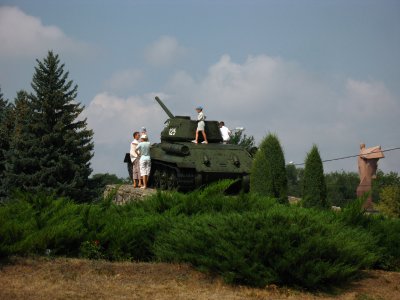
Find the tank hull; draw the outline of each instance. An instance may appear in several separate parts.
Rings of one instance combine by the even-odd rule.
[[[150,182],[154,187],[162,189],[176,189],[182,191],[190,191],[209,183],[224,179],[239,179],[240,188],[246,190],[249,188],[249,177],[252,161],[251,155],[241,147],[236,145],[214,144],[196,144],[183,142],[176,145],[185,149],[182,153],[175,153],[166,151],[162,143],[153,145],[151,149],[152,171],[151,170]]]

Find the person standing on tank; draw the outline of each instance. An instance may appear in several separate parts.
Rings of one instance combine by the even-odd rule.
[[[201,132],[203,137],[203,142],[201,143],[207,144],[209,144],[208,143],[205,131],[205,118],[206,118],[203,112],[203,108],[200,106],[199,105],[196,109],[197,113],[198,113],[197,120],[197,126],[195,138],[196,139],[191,142],[198,144],[198,140],[199,132]]]
[[[140,170],[139,161],[140,157],[136,151],[137,146],[140,142],[138,140],[140,136],[139,131],[138,133],[137,131],[133,133],[133,141],[131,142],[130,153],[130,157],[132,164],[132,173],[133,187],[135,188],[142,185],[141,180]]]
[[[227,144],[230,140],[231,134],[231,132],[229,128],[225,126],[225,124],[222,120],[220,123],[219,121],[219,126],[221,134],[223,140],[223,144]]]
[[[138,155],[140,154],[140,162],[139,160],[140,168],[140,173],[142,177],[143,184],[142,189],[146,189],[147,188],[148,180],[150,173],[151,168],[150,147],[150,143],[148,139],[147,135],[143,134],[141,137],[141,142],[137,145],[136,150],[135,150]]]

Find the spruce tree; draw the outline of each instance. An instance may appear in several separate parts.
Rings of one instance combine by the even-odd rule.
[[[17,188],[28,191],[45,191],[60,196],[67,196],[79,201],[89,200],[90,191],[88,187],[88,178],[91,172],[90,164],[93,148],[92,138],[93,134],[92,130],[88,130],[86,119],[81,119],[80,115],[84,108],[80,103],[75,100],[77,96],[77,85],[73,85],[73,81],[68,79],[69,72],[64,72],[64,64],[60,64],[59,56],[50,51],[43,61],[36,60],[37,64],[31,85],[34,91],[28,97],[28,105],[29,115],[26,120],[21,123],[21,134],[15,138],[10,156],[15,156],[8,170],[10,181],[10,188]]]
[[[5,176],[6,154],[9,149],[12,136],[13,128],[13,108],[12,104],[10,104],[8,100],[4,98],[0,87],[0,200],[4,199],[6,195],[5,192],[5,188],[3,185],[2,180]]]
[[[5,169],[3,178],[1,180],[1,193],[8,195],[15,189],[25,190],[25,183],[29,182],[29,175],[34,166],[37,162],[36,158],[32,155],[30,158],[27,154],[29,151],[30,144],[29,142],[32,137],[29,127],[31,123],[30,118],[32,115],[31,107],[29,105],[28,93],[22,90],[18,92],[14,101],[13,116],[13,120],[14,124],[8,150],[5,153]]]
[[[287,178],[286,174],[284,154],[278,138],[275,134],[269,133],[267,136],[262,142],[259,149],[256,153],[251,171],[250,185],[251,191],[260,195],[277,198],[280,203],[288,203],[287,192]]]
[[[305,163],[304,175],[303,180],[303,198],[302,202],[305,207],[327,208],[327,191],[324,174],[322,161],[319,152],[318,148],[315,144],[307,155]]]

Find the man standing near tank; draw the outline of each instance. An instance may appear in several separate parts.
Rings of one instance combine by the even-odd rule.
[[[139,143],[138,138],[139,140],[140,135],[141,134],[137,131],[133,133],[133,141],[131,142],[130,151],[130,157],[132,164],[132,174],[133,186],[134,188],[142,186],[141,182],[141,178],[139,160],[139,156],[137,152],[136,151],[137,146]]]

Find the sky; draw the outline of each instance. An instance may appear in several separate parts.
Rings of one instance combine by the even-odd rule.
[[[308,151],[316,144],[323,160],[358,154],[360,142],[370,147],[380,145],[384,150],[400,146],[400,1],[394,0],[282,0],[278,1],[236,0],[107,1],[83,0],[56,1],[52,0],[0,0],[0,87],[5,97],[13,101],[18,90],[32,91],[30,84],[37,59],[42,60],[50,49],[58,54],[70,77],[78,86],[78,101],[86,106],[82,116],[87,118],[88,128],[93,129],[95,149],[92,161],[93,173],[114,173],[121,177],[127,177],[126,167],[123,162],[124,155],[129,149],[132,133],[144,126],[148,129],[150,142],[157,142],[167,116],[153,99],[157,94],[174,114],[196,117],[195,107],[202,105],[208,120],[222,120],[230,128],[244,127],[247,135],[254,135],[258,144],[269,132],[277,134],[284,151],[286,162],[303,163]],[[379,168],[386,172],[400,172],[400,150],[385,152],[385,158],[379,161]],[[357,159],[353,158],[323,163],[325,172],[338,171],[357,171]]]

